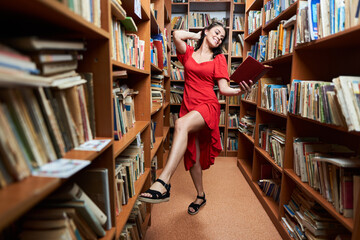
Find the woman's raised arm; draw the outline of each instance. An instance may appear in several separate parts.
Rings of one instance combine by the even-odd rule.
[[[182,30],[177,30],[173,32],[173,36],[175,47],[176,45],[176,49],[180,54],[184,54],[186,51],[186,40],[189,39],[197,40],[200,39],[201,35],[201,31],[197,33],[190,32]]]

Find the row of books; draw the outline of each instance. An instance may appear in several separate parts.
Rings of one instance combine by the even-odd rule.
[[[138,240],[143,239],[144,235],[143,231],[142,230],[142,226],[145,220],[147,212],[146,205],[146,204],[138,200],[135,203],[133,208],[125,225],[120,234],[120,240],[129,240],[127,239]]]
[[[246,100],[249,101],[256,103],[257,103],[258,89],[258,82],[256,82],[256,83],[252,85],[250,90],[251,91],[247,92],[241,96],[241,98]]]
[[[188,29],[188,16],[186,15],[182,16],[176,16],[172,18],[171,23],[171,29],[184,30]]]
[[[226,110],[222,109],[220,111],[220,118],[219,125],[225,125],[225,111]]]
[[[231,52],[232,56],[242,57],[243,55],[243,51],[244,47],[243,42],[243,34],[238,34],[241,35],[242,41],[233,41],[231,47]]]
[[[192,12],[190,13],[189,22],[189,26],[192,27],[205,27],[211,24],[212,22],[212,20],[210,15],[211,14],[207,13]]]
[[[274,201],[278,203],[280,194],[281,186],[280,182],[274,179],[261,179],[257,181],[260,188],[265,194],[266,196],[271,197],[275,200]]]
[[[295,25],[296,19],[296,15],[287,20],[284,20],[279,23],[276,30],[271,30],[268,35],[261,35],[259,38],[259,49],[260,55],[259,60],[260,62],[265,61],[293,52],[294,40]]]
[[[184,86],[175,84],[173,84],[170,88],[170,103],[173,104],[181,104],[183,99],[182,97],[183,95],[184,90]]]
[[[238,149],[238,137],[236,133],[237,132],[230,131],[228,132],[227,143],[227,150],[233,151],[237,151]]]
[[[270,127],[266,124],[259,124],[259,146],[266,151],[267,151],[274,161],[278,166],[283,167],[283,164],[285,152],[285,131],[281,129]]]
[[[170,127],[174,127],[175,126],[175,122],[179,117],[179,113],[171,112],[170,111],[169,121]]]
[[[354,184],[354,178],[360,176],[360,168],[359,159],[354,157],[355,152],[345,146],[334,144],[330,144],[322,142],[317,138],[313,137],[303,137],[299,138],[295,138],[293,143],[294,155],[294,172],[300,177],[301,181],[306,182],[313,188],[318,191],[328,201],[333,204],[337,212],[344,215],[344,217],[353,217],[354,195],[355,188],[353,188]]]
[[[239,116],[238,118],[239,114],[238,113],[234,113],[234,114],[229,113],[228,116],[228,127],[238,127],[239,125]]]
[[[109,187],[108,170],[104,168],[95,168],[87,170],[76,176],[73,182],[67,184],[59,189],[48,197],[34,208],[24,215],[18,223],[21,231],[18,236],[22,239],[97,239],[106,235],[105,230],[112,229]]]
[[[151,161],[151,173],[150,175],[151,183],[154,183],[156,181],[157,177],[158,163],[158,159],[156,154]]]
[[[186,80],[184,78],[184,70],[183,68],[179,68],[174,65],[172,60],[171,69],[171,79],[174,80],[182,81]]]
[[[244,16],[242,15],[235,15],[233,19],[233,30],[240,30],[244,31],[244,24],[245,26],[244,22],[245,24]]]
[[[98,27],[101,27],[101,1],[99,0],[95,0],[91,1],[87,0],[75,0],[71,1],[62,0],[58,1],[65,5],[72,11],[81,16],[86,20],[94,24]]]
[[[263,107],[272,111],[286,115],[287,115],[288,107],[288,86],[286,85],[272,84],[263,83],[262,81],[261,98],[261,107]]]
[[[289,102],[289,113],[298,114],[304,117],[319,121],[323,123],[333,124],[347,127],[349,131],[360,131],[360,104],[359,95],[360,77],[354,76],[340,76],[333,79],[332,82],[316,81],[303,81],[294,79],[291,86]]]
[[[129,199],[135,196],[135,183],[144,172],[145,171],[144,154],[144,148],[143,143],[141,140],[140,135],[137,135],[135,140],[115,159],[115,169],[116,191],[116,214],[119,215],[122,209],[122,205],[126,205]]]
[[[279,14],[285,10],[296,1],[292,0],[271,0],[265,3],[267,4],[264,5],[265,17],[265,25],[273,19],[276,18]]]
[[[286,214],[281,218],[281,222],[292,238],[301,240],[302,239],[350,239],[351,235],[344,227],[321,206],[309,197],[298,188],[295,188],[288,203],[283,205]]]
[[[138,92],[131,89],[125,84],[120,85],[119,82],[115,82],[113,90],[113,103],[114,125],[114,136],[115,140],[120,140],[124,134],[126,134],[134,125],[136,121],[135,114],[134,95],[138,94]]]
[[[243,117],[241,117],[238,128],[239,131],[247,135],[252,136],[253,139],[254,137],[255,131],[255,127],[256,121],[255,123],[256,117],[255,113],[251,112],[248,111]]]
[[[163,85],[163,81],[164,75],[152,75],[151,78],[151,88],[150,86],[151,92],[151,107],[155,105],[159,106],[163,106],[162,105],[165,100],[165,91]]]
[[[111,28],[112,40],[112,59],[120,62],[137,68],[144,69],[145,51],[144,52],[145,46],[145,41],[140,39],[136,34],[132,33],[126,33],[126,29],[122,22],[112,18]],[[131,32],[138,29],[132,29],[131,26],[136,27],[135,23],[128,26],[131,28]],[[130,20],[130,22],[134,22]]]
[[[262,7],[260,11],[249,11],[248,16],[248,35],[250,35],[252,33],[262,25],[263,8]]]
[[[151,118],[150,127],[150,145],[151,149],[153,149],[153,145],[156,141],[155,133],[156,131],[157,122],[152,119]]]
[[[161,34],[156,34],[151,36],[150,43],[150,48],[151,62],[161,69],[167,71],[167,42],[166,38],[164,34],[160,33]]]
[[[234,105],[239,105],[240,103],[240,99],[242,98],[238,95],[236,96],[229,96],[229,104]]]
[[[358,9],[360,5],[358,1],[345,0],[340,2],[327,0],[314,0],[304,1],[302,0],[299,2],[297,28],[297,43],[302,43],[307,42],[331,35],[357,25],[359,24],[359,18]]]

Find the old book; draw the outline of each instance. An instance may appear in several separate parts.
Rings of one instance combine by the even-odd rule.
[[[15,39],[11,39],[10,43],[15,47],[24,50],[32,51],[36,50],[49,49],[72,50],[84,50],[85,46],[84,42],[80,41],[63,41],[59,40],[41,39],[37,37],[33,36],[34,37],[23,37]]]
[[[56,192],[48,198],[49,200],[56,201],[73,200],[84,201],[85,203],[93,213],[94,215],[97,219],[102,225],[107,221],[107,217],[104,213],[99,207],[86,193],[86,192],[75,183],[73,183],[65,186],[58,191]]]
[[[64,144],[59,127],[56,121],[55,115],[51,106],[48,99],[47,99],[44,91],[41,87],[34,90],[35,95],[39,104],[45,123],[47,127],[50,138],[57,156],[57,158],[61,158],[64,154],[65,152],[65,148]]]
[[[250,80],[254,83],[256,82],[273,67],[265,65],[264,65],[257,61],[257,60],[250,56],[248,56],[239,66],[235,71],[230,77],[230,79],[238,83],[245,81],[249,86],[250,84]]]
[[[76,88],[76,86],[72,87],[64,90],[65,96],[69,110],[73,119],[75,125],[75,129],[77,136],[79,145],[80,145],[85,142],[83,124],[81,114],[80,104],[79,99],[78,92]]]
[[[80,73],[81,77],[86,80],[86,84],[84,86],[86,103],[88,115],[89,122],[92,134],[92,138],[94,138],[96,136],[96,132],[95,123],[96,123],[95,118],[95,111],[94,94],[93,77],[93,73],[88,72],[86,73]]]
[[[138,30],[137,26],[134,21],[132,17],[128,16],[126,17],[124,18],[126,19],[120,20],[123,25],[127,31],[133,32],[137,32]]]
[[[76,180],[77,183],[83,190],[93,201],[106,215],[107,219],[105,223],[105,227],[108,231],[112,227],[111,218],[110,196],[109,187],[109,181],[108,170],[105,168],[97,168],[93,169],[87,170],[82,173]]]

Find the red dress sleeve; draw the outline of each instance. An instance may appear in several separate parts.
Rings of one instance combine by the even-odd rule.
[[[181,54],[176,50],[178,60],[184,65],[185,63],[191,55],[193,52],[193,47],[192,47],[188,45],[186,45],[186,50],[184,54]]]
[[[225,79],[228,81],[230,81],[228,72],[228,68],[225,56],[222,54],[220,54],[216,56],[214,60],[215,61],[214,78],[216,80]]]

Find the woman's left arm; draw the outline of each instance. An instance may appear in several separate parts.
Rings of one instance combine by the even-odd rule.
[[[252,86],[252,82],[250,79],[250,86],[245,83],[244,81],[239,83],[240,88],[230,88],[226,79],[220,79],[219,78],[218,83],[220,94],[227,96],[231,96],[238,95],[242,94],[250,90],[251,84]]]

